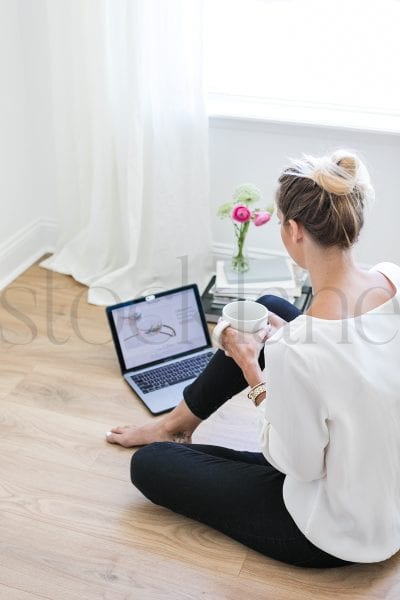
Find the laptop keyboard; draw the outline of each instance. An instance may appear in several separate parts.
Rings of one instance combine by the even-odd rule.
[[[142,373],[132,375],[131,378],[139,387],[143,393],[147,393],[197,377],[205,368],[213,355],[211,351],[164,366],[158,367]]]

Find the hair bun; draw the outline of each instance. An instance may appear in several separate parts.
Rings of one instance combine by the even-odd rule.
[[[319,186],[329,193],[337,195],[346,195],[352,192],[357,183],[358,157],[344,151],[340,151],[330,156],[324,156],[320,158],[310,157],[311,167],[310,178],[314,180]]]
[[[341,153],[338,152],[332,155],[332,159],[336,162],[336,164],[347,172],[354,177],[356,177],[358,167],[360,162],[358,158],[354,155],[350,154],[346,154],[343,156],[337,156]]]
[[[369,174],[363,162],[359,159],[357,155],[348,150],[339,150],[328,156],[316,157],[309,155],[305,155],[300,159],[292,160],[292,165],[285,170],[286,175],[305,178],[314,181],[321,188],[330,194],[339,196],[352,194],[355,190],[363,197],[364,201],[370,201],[374,199],[374,191],[371,183]]]
[[[339,150],[330,155],[321,157],[304,155],[299,159],[292,160],[291,165],[283,171],[279,179],[280,186],[278,190],[277,205],[282,214],[284,223],[293,220],[301,223],[314,240],[324,247],[350,248],[357,240],[364,221],[364,204],[375,196],[367,170],[363,162],[352,152],[345,150]]]

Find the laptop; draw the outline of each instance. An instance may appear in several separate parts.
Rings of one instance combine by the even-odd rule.
[[[183,397],[183,389],[188,385],[204,370],[214,353],[197,285],[193,284],[106,307],[106,312],[121,369],[124,379],[144,403],[151,413],[156,415],[173,409]]]

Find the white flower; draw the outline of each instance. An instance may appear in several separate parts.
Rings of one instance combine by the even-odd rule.
[[[250,183],[246,183],[238,186],[235,190],[233,194],[233,199],[235,203],[239,203],[252,204],[258,202],[261,198],[261,191],[257,187]]]

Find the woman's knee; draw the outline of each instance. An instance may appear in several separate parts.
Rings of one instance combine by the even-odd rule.
[[[167,448],[168,442],[155,442],[138,449],[133,455],[131,461],[131,466],[130,470],[132,483],[140,490],[144,489],[148,483],[152,481],[156,475],[157,471],[160,466],[161,460],[165,455]]]
[[[257,299],[257,302],[262,304],[271,311],[276,312],[276,310],[284,306],[291,305],[289,301],[283,297],[272,294],[266,294]]]
[[[137,450],[131,460],[131,480],[134,486],[146,497],[155,504],[171,507],[175,506],[179,503],[180,485],[179,477],[176,473],[181,471],[182,459],[186,453],[186,445],[173,442],[155,442]]]
[[[289,321],[297,317],[301,312],[290,302],[286,299],[282,297],[272,294],[266,294],[257,299],[257,302],[264,305],[268,310],[274,313],[287,321]]]

